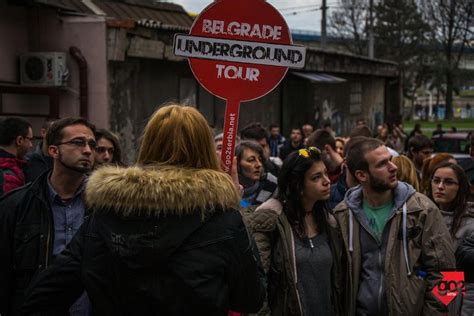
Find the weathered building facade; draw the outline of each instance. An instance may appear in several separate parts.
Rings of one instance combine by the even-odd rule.
[[[193,20],[180,6],[169,3],[159,3],[152,5],[133,0],[113,1],[79,1],[67,0],[47,1],[37,0],[26,6],[1,5],[0,10],[0,35],[0,92],[1,96],[0,115],[21,114],[39,122],[47,116],[85,115],[100,127],[110,128],[120,135],[130,163],[133,159],[143,127],[148,117],[163,103],[176,101],[194,105],[205,115],[209,123],[217,130],[222,129],[225,103],[204,90],[193,77],[187,61],[172,55],[172,44],[175,33],[188,33]],[[334,51],[320,50],[312,48],[307,51],[306,68],[296,71],[289,71],[279,86],[263,98],[242,104],[239,124],[240,128],[251,122],[258,121],[265,125],[272,123],[280,124],[287,133],[292,126],[310,123],[316,126],[329,122],[338,133],[348,133],[357,118],[363,118],[373,126],[388,118],[393,119],[399,114],[399,89],[396,68],[392,62],[374,60]],[[65,87],[24,87],[19,83],[17,59],[20,54],[29,51],[59,51],[68,53],[69,81]],[[71,54],[71,47],[77,47],[88,64],[85,80],[82,66]]]

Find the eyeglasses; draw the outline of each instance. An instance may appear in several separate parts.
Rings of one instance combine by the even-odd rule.
[[[298,152],[299,156],[306,158],[310,157],[311,153],[312,152],[318,154],[322,153],[321,152],[319,149],[313,146],[310,146],[312,147],[304,148],[300,149]]]
[[[34,137],[32,137],[24,136],[24,138],[29,140],[30,142],[34,141]]]
[[[76,138],[78,139],[72,139],[72,140],[60,143],[57,143],[56,146],[57,146],[65,144],[72,145],[78,147],[86,147],[86,145],[89,145],[90,148],[94,150],[96,149],[97,145],[96,141],[94,140],[90,140],[88,141],[84,139]]]
[[[451,187],[455,185],[458,185],[459,183],[453,180],[448,178],[446,179],[442,179],[437,177],[433,177],[431,182],[433,183],[431,184],[437,185],[442,184],[446,187]]]
[[[113,147],[107,147],[99,146],[95,148],[95,151],[100,154],[102,154],[106,152],[110,155],[112,155],[114,152],[115,151]]]

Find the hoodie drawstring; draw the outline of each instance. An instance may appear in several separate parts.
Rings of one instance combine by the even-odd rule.
[[[349,209],[349,252],[353,253],[353,215],[351,209]]]
[[[408,272],[408,276],[411,276],[412,272],[411,271],[408,254],[408,250],[407,231],[407,208],[406,201],[403,206],[402,226],[403,240],[403,248],[406,266]]]

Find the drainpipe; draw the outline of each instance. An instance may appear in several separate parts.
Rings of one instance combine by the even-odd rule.
[[[80,80],[80,116],[88,119],[88,69],[87,62],[81,52],[79,48],[71,46],[69,51],[73,58],[75,59],[79,66]]]

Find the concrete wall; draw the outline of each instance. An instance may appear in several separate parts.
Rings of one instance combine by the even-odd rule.
[[[187,62],[173,62],[153,59],[137,58],[128,57],[125,62],[109,61],[110,103],[110,128],[120,136],[126,161],[130,162],[134,161],[139,144],[139,139],[147,120],[160,105],[169,102],[180,102],[195,106],[204,114],[210,124],[218,134],[223,128],[225,108],[225,102],[213,96],[201,87],[194,78]],[[241,104],[239,123],[240,128],[252,122],[259,121],[266,125],[274,122],[279,123],[281,105],[279,88],[264,97],[257,100]]]
[[[88,64],[88,79],[89,119],[99,127],[107,127],[109,123],[107,110],[108,106],[108,87],[106,53],[106,27],[104,17],[59,17],[55,12],[48,10],[35,10],[30,14],[38,16],[38,22],[31,25],[30,33],[35,40],[30,45],[30,51],[54,51],[69,52],[69,47],[74,46],[80,49]],[[68,89],[61,97],[60,116],[79,115],[79,66],[72,57],[68,54],[68,66],[70,73]]]
[[[283,82],[282,115],[281,122],[284,134],[288,134],[293,126],[300,126],[306,123],[312,124],[316,128],[322,127],[326,123],[330,123],[337,135],[348,135],[355,125],[357,119],[364,118],[371,128],[383,122],[384,116],[385,79],[381,77],[354,75],[337,75],[348,80],[343,83],[313,83],[308,80],[289,75]],[[359,84],[360,98],[360,103],[359,110],[355,110],[351,100],[351,93],[354,93],[354,86]]]
[[[32,8],[3,7],[0,11],[0,81],[19,84],[18,55],[27,52],[44,52],[51,51],[68,52],[71,45],[79,48],[87,61],[89,70],[88,79],[89,119],[99,127],[108,127],[108,90],[106,52],[106,29],[105,20],[100,17],[81,17],[59,16],[55,10]],[[77,64],[68,53],[69,80],[66,88],[61,90],[60,103],[60,117],[79,115],[79,69]],[[7,112],[34,113],[47,114],[49,110],[48,97],[8,94],[4,94],[2,98],[2,111]],[[33,123],[36,133],[44,119],[27,117]]]
[[[18,68],[17,59],[18,55],[28,50],[27,14],[25,9],[21,8],[13,8],[1,7],[0,10],[0,82],[7,83],[15,83],[19,82]]]
[[[206,117],[217,133],[222,131],[224,119],[225,102],[212,96],[200,86],[194,78],[186,62],[175,62],[153,59],[127,57],[124,62],[116,61],[109,61],[110,104],[110,128],[120,136],[127,162],[134,162],[143,128],[151,114],[162,104],[168,102],[184,102],[197,107]],[[251,122],[260,122],[265,126],[274,123],[280,124],[284,134],[288,134],[292,126],[300,126],[306,123],[319,127],[329,121],[338,135],[348,135],[358,118],[364,118],[372,127],[382,122],[384,116],[385,78],[364,75],[340,76],[347,79],[346,83],[329,84],[313,83],[307,80],[288,74],[281,84],[273,91],[261,99],[240,104],[239,130]],[[351,88],[353,84],[360,84],[360,110],[355,112],[351,108]]]

